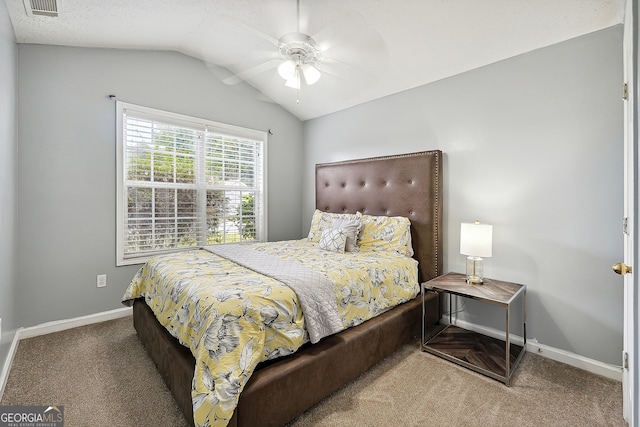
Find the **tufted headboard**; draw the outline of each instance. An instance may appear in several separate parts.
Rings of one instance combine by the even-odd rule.
[[[438,150],[320,164],[316,164],[316,208],[325,212],[342,213],[354,213],[358,211],[370,215],[405,216],[410,219],[412,226],[412,241],[415,259],[419,262],[420,282],[425,281],[442,274],[442,152]]]

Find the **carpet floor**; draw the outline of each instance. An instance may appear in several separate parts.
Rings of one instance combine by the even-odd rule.
[[[420,351],[416,342],[405,346],[367,372],[288,423],[287,427],[327,426],[626,426],[622,416],[622,392],[621,383],[529,353],[524,356],[513,377],[511,387]],[[136,336],[130,317],[119,319],[22,340],[19,345],[0,405],[64,405],[65,427],[157,426],[178,427],[188,425]]]

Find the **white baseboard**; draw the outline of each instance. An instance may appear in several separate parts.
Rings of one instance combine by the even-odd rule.
[[[532,339],[527,339],[526,351],[537,354],[550,359],[599,375],[622,382],[622,367],[608,364],[592,359],[567,351],[542,344],[534,338]],[[505,335],[504,331],[474,324],[463,320],[459,320],[452,322],[462,328],[476,332],[495,338],[505,340]],[[523,345],[523,336],[511,335],[511,342],[519,345]],[[443,316],[441,323],[448,323],[448,316]]]
[[[128,307],[124,307],[108,311],[74,318],[55,321],[45,323],[31,327],[23,328],[18,328],[14,336],[11,347],[3,368],[0,374],[0,400],[2,398],[11,367],[18,347],[19,341],[22,339],[34,337],[51,333],[58,332],[73,328],[125,317],[132,315],[132,308]]]
[[[2,399],[5,388],[8,378],[9,374],[17,349],[20,337],[20,333],[22,328],[18,328],[15,334],[10,348],[2,370],[0,373],[0,400]]]
[[[73,328],[125,317],[132,315],[132,308],[128,307],[124,307],[108,311],[74,318],[55,321],[45,323],[31,327],[22,328],[20,335],[20,339],[24,339],[56,332],[62,331]]]

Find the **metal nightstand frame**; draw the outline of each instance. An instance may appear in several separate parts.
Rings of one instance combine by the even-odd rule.
[[[421,345],[423,350],[500,381],[509,386],[514,372],[526,350],[526,286],[513,283],[487,279],[485,285],[466,285],[463,275],[456,273],[449,273],[421,284],[421,295],[423,302],[422,340]],[[491,337],[461,328],[453,324],[452,296],[461,297],[478,300],[503,307],[506,312],[505,340]],[[443,350],[446,345],[438,345],[442,348],[434,348],[433,343],[445,335],[450,327],[458,335],[480,342],[484,345],[495,348],[500,344],[504,344],[504,375],[497,369],[492,370],[456,356]],[[426,291],[449,294],[449,325],[442,325],[426,337],[424,321],[425,313],[424,295]],[[523,345],[512,344],[510,330],[509,331],[511,306],[517,298],[522,298]],[[495,287],[509,287],[508,291],[500,288],[501,294],[492,296]],[[498,354],[477,352],[477,353],[495,356]],[[511,361],[515,349],[515,361]]]

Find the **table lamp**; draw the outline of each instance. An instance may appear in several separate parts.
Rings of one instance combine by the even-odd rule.
[[[492,257],[492,225],[486,224],[481,224],[477,220],[473,223],[462,223],[460,237],[460,254],[467,255],[466,266],[466,282],[475,285],[481,285],[483,282],[483,257]]]

